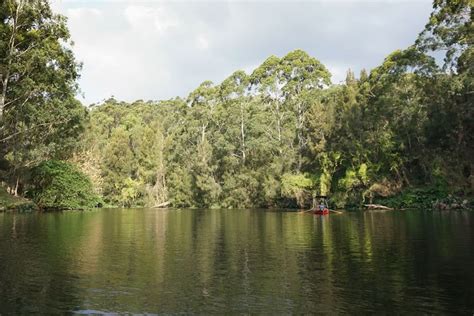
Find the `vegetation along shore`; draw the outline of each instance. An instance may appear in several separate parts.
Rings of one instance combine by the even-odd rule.
[[[0,4],[0,210],[46,210],[83,209],[106,206],[134,207],[239,208],[261,207],[309,208],[314,195],[330,195],[334,206],[340,208],[357,208],[365,204],[377,203],[396,208],[468,209],[473,207],[474,177],[474,47],[472,1],[434,1],[432,14],[413,45],[393,52],[376,68],[355,74],[349,69],[344,83],[331,83],[331,73],[317,58],[297,49],[282,56],[270,56],[250,73],[238,70],[219,83],[205,81],[187,95],[168,100],[124,102],[111,98],[99,104],[85,106],[76,99],[81,66],[75,58],[66,18],[53,12],[47,0],[20,2],[8,0]]]

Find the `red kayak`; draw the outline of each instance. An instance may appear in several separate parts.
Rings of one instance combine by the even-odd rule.
[[[326,208],[322,210],[318,209],[313,211],[313,214],[318,215],[328,215],[329,213],[329,209]]]
[[[330,211],[329,208],[328,200],[327,196],[321,195],[319,196],[317,196],[313,197],[313,209],[312,207],[313,214],[318,215],[328,215]],[[317,199],[319,199],[319,203],[317,205],[316,200]]]

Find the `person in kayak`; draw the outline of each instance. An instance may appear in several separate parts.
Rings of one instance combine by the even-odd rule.
[[[325,211],[323,210],[326,209],[326,207],[323,200],[320,200],[319,206],[319,210],[321,211]]]

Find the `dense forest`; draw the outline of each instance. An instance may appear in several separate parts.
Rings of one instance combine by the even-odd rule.
[[[379,200],[396,206],[429,205],[436,199],[471,199],[474,191],[474,47],[474,33],[472,0],[434,0],[432,13],[413,46],[391,53],[377,68],[357,74],[348,69],[345,83],[331,84],[331,74],[322,63],[302,50],[291,51],[285,57],[270,56],[251,73],[236,71],[220,83],[205,81],[187,96],[163,101],[139,101],[127,103],[110,98],[102,103],[84,107],[75,98],[81,65],[75,60],[65,17],[53,13],[47,0],[27,1],[5,0],[0,5],[0,180],[10,195],[29,198],[42,208],[81,208],[95,206],[123,206],[221,208],[278,207],[309,207],[314,195],[330,195],[336,207],[349,207]]]

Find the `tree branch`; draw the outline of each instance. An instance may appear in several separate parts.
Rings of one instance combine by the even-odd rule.
[[[26,133],[41,127],[46,126],[50,128],[51,128],[56,125],[59,125],[64,124],[70,121],[70,119],[65,120],[53,122],[41,123],[26,129],[26,130],[19,131],[15,133],[11,134],[7,136],[2,139],[0,139],[0,143],[6,142],[7,141],[21,134]]]

